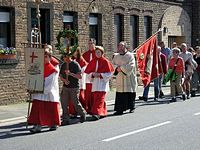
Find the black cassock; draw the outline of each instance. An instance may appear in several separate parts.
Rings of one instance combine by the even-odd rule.
[[[114,110],[118,112],[122,112],[127,110],[129,109],[133,109],[131,110],[135,109],[135,104],[136,92],[116,92],[115,103],[115,105]]]

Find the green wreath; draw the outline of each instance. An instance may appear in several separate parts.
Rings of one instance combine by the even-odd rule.
[[[76,50],[78,46],[78,34],[76,30],[66,29],[62,31],[59,31],[59,32],[56,38],[57,40],[57,42],[55,46],[60,52],[60,54],[66,55],[66,53],[68,56],[72,56]],[[74,45],[72,46],[70,46],[70,49],[68,54],[66,50],[66,46],[64,45],[64,41],[66,38],[73,39],[74,39]]]

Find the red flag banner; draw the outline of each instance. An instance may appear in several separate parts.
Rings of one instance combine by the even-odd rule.
[[[160,73],[159,72],[158,65],[161,64],[157,62],[159,61],[158,58],[157,41],[157,35],[154,35],[140,47],[139,48],[136,53],[138,69],[140,74],[140,76],[145,87],[154,79],[158,77]]]

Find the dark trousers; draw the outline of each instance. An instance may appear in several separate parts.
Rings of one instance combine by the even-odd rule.
[[[85,114],[86,114],[84,109],[78,99],[79,89],[80,88],[67,88],[63,86],[62,92],[61,95],[61,102],[63,114],[62,112],[63,121],[64,120],[68,121],[70,117],[69,114],[69,108],[68,110],[69,105],[69,101],[71,100],[74,106],[76,112],[81,116],[85,116]]]

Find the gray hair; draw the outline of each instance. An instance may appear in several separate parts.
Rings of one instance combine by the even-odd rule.
[[[121,41],[120,44],[123,44],[126,50],[128,50],[128,45],[126,41]]]
[[[176,51],[176,52],[180,53],[180,49],[176,47],[172,49],[172,51]]]

